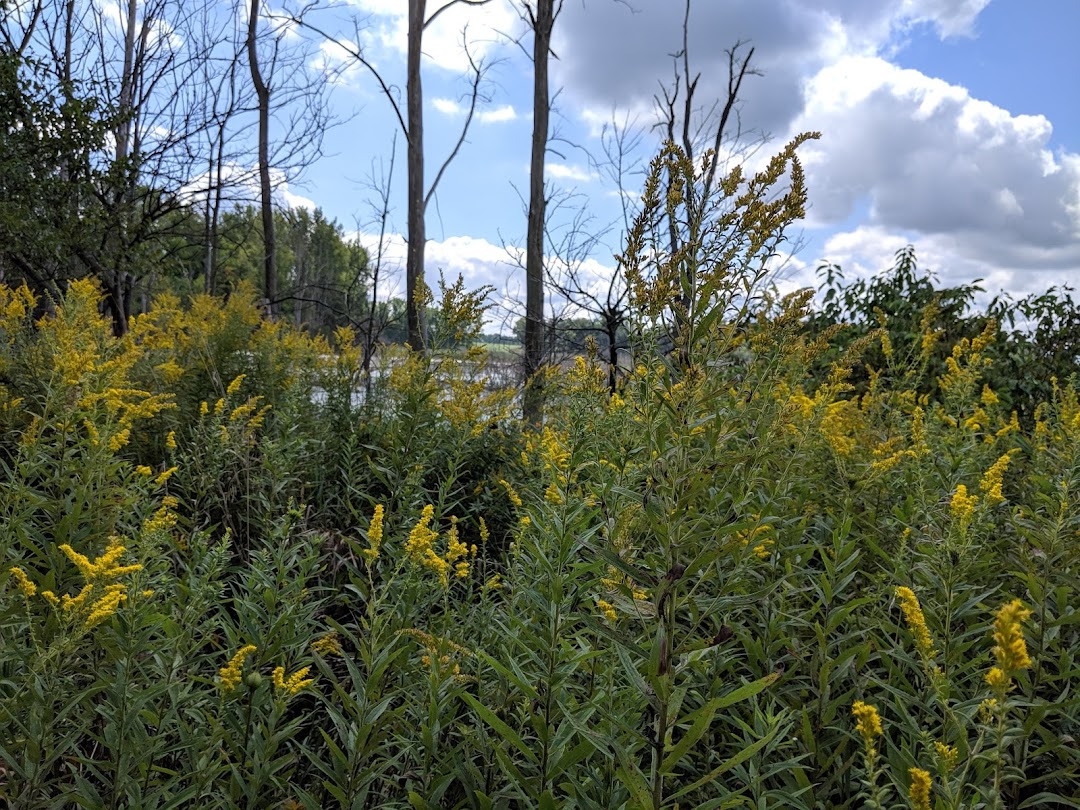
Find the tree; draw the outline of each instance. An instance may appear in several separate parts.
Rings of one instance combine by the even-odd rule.
[[[264,293],[268,312],[273,317],[277,304],[277,267],[276,246],[269,159],[270,88],[263,77],[259,62],[257,47],[259,10],[260,0],[250,0],[246,45],[250,74],[257,98],[258,120],[258,167],[260,191],[260,209],[262,224]]]
[[[60,294],[63,280],[71,274],[71,245],[80,237],[80,210],[92,201],[94,175],[89,156],[102,149],[113,122],[96,97],[83,94],[80,83],[73,82],[65,96],[58,96],[48,82],[39,77],[47,76],[46,66],[39,60],[25,57],[6,26],[0,25],[7,40],[5,52],[0,53],[0,282],[14,284],[24,280],[44,304]]]
[[[544,320],[545,308],[544,285],[544,235],[546,224],[545,163],[549,132],[549,119],[551,104],[548,76],[548,61],[554,24],[562,8],[562,0],[535,0],[535,5],[529,0],[524,0],[521,10],[533,33],[533,127],[531,143],[530,182],[526,247],[526,294],[524,348],[524,365],[525,387],[523,406],[525,422],[536,424],[541,420],[543,399],[541,367],[544,357]]]
[[[34,68],[34,86],[22,84],[21,96],[35,99],[33,115],[64,122],[40,139],[39,157],[56,147],[57,160],[38,162],[36,180],[54,179],[48,208],[26,210],[25,228],[46,232],[51,246],[26,258],[20,274],[39,278],[38,288],[61,287],[68,278],[95,275],[106,291],[105,302],[117,333],[125,332],[132,311],[147,297],[162,269],[162,258],[177,245],[189,250],[200,214],[191,204],[194,195],[208,195],[203,230],[207,245],[206,271],[211,286],[216,258],[216,223],[226,183],[243,183],[248,173],[227,171],[226,160],[244,161],[246,147],[227,153],[223,144],[236,133],[251,143],[233,117],[252,112],[237,84],[238,41],[230,29],[236,7],[205,0],[128,0],[118,6],[72,0],[22,0],[17,13],[0,16],[0,38],[13,55],[15,76]],[[276,47],[270,49],[270,67],[289,68],[287,79],[280,80],[272,104],[279,113],[279,147],[265,160],[281,174],[283,165],[298,165],[318,151],[326,116],[319,87],[304,78],[302,53],[284,65]],[[26,120],[14,127],[25,133],[41,127]],[[10,112],[32,112],[25,104],[16,104]],[[30,223],[52,222],[49,227],[32,229]],[[223,86],[229,101],[217,104]],[[79,98],[90,87],[93,96]]]
[[[406,103],[403,111],[392,86],[357,46],[333,37],[300,14],[291,16],[292,22],[305,27],[336,44],[376,79],[382,93],[391,106],[407,144],[407,232],[406,281],[408,342],[414,349],[423,350],[426,345],[426,314],[418,291],[424,283],[424,265],[426,246],[426,210],[447,168],[457,155],[468,133],[480,96],[480,89],[486,66],[472,58],[465,35],[462,42],[469,61],[471,75],[468,108],[459,136],[429,185],[425,185],[425,168],[422,71],[423,32],[443,13],[456,5],[484,6],[492,0],[448,0],[428,14],[426,0],[408,0]]]

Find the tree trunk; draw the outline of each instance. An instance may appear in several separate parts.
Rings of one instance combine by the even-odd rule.
[[[259,66],[256,48],[259,0],[251,0],[248,26],[247,47],[250,71],[257,99],[259,121],[258,128],[258,164],[259,168],[264,258],[264,293],[267,303],[267,313],[272,317],[277,313],[277,296],[276,242],[274,228],[269,160],[269,138],[268,134],[270,89],[264,81]]]
[[[535,15],[531,20],[534,34],[533,60],[534,64],[533,124],[531,151],[528,226],[526,249],[526,306],[524,348],[524,363],[525,385],[523,407],[524,419],[528,424],[538,425],[542,419],[543,395],[543,379],[540,373],[544,358],[544,229],[546,217],[545,178],[545,161],[548,138],[550,106],[548,72],[548,59],[555,16],[555,0],[538,0]]]
[[[407,138],[408,240],[406,270],[407,296],[407,337],[409,344],[414,350],[423,351],[426,346],[426,316],[424,300],[417,296],[418,285],[423,283],[426,240],[425,215],[422,88],[421,77],[421,48],[425,14],[426,0],[409,0],[407,71]]]

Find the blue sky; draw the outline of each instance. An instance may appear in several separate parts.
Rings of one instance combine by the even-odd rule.
[[[739,39],[751,43],[761,75],[747,78],[740,114],[745,131],[771,139],[755,156],[760,160],[800,130],[819,129],[824,137],[805,151],[811,210],[800,228],[800,248],[782,269],[784,287],[814,285],[816,267],[825,260],[841,264],[849,278],[886,268],[899,247],[913,242],[921,262],[947,284],[983,279],[986,288],[1022,294],[1080,280],[1080,110],[1075,89],[1080,81],[1080,51],[1072,41],[1080,27],[1078,0],[693,0],[690,45],[691,60],[702,75],[702,94],[726,81],[726,49]],[[452,8],[427,32],[424,81],[429,179],[457,136],[462,98],[467,89],[461,40],[465,28],[474,53],[493,64],[484,83],[485,102],[459,157],[446,173],[428,217],[428,271],[464,274],[470,285],[493,284],[509,318],[518,310],[524,281],[513,263],[513,246],[524,243],[525,215],[518,191],[526,190],[531,118],[531,62],[507,37],[522,33],[513,0],[494,0],[484,8]],[[600,281],[612,268],[622,229],[618,194],[597,165],[604,122],[636,119],[643,137],[634,159],[645,162],[655,148],[653,94],[673,74],[670,55],[681,43],[682,3],[675,0],[567,0],[556,26],[551,86],[559,92],[553,126],[561,138],[548,158],[552,192],[573,196],[560,214],[564,225],[578,208],[587,212],[590,228],[604,232],[586,266]],[[387,167],[396,123],[373,78],[331,43],[307,33],[313,63],[342,68],[332,100],[344,123],[326,133],[325,154],[288,192],[287,199],[312,201],[351,230],[372,234],[374,194],[365,181]],[[319,21],[358,45],[390,82],[404,87],[405,0],[354,0]],[[392,265],[403,257],[405,167],[403,138],[399,132],[391,211]],[[625,183],[636,190],[640,179],[630,174]]]

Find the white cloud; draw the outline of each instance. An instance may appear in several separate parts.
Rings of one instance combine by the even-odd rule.
[[[463,114],[465,110],[461,104],[451,99],[443,98],[436,98],[432,100],[432,106],[441,113],[451,116],[455,116]]]
[[[257,166],[246,166],[234,163],[223,167],[221,174],[222,182],[225,187],[223,197],[227,207],[231,204],[257,204],[260,198],[260,185]],[[283,172],[271,168],[271,185],[274,204],[293,209],[303,207],[313,212],[318,206],[313,200],[292,190]],[[205,204],[205,194],[215,179],[210,173],[205,172],[193,178],[179,190],[179,195],[184,201],[197,207]]]
[[[545,164],[545,173],[552,178],[564,180],[572,180],[580,182],[588,182],[596,179],[596,175],[581,166],[549,162]]]
[[[806,167],[812,205],[809,222],[816,226],[842,222],[869,202],[871,224],[913,234],[920,245],[926,237],[949,235],[965,257],[1006,267],[1080,267],[1080,249],[1076,237],[1080,229],[1080,154],[1050,154],[1051,125],[1043,116],[1015,115],[988,102],[972,98],[966,89],[895,66],[877,57],[852,57],[822,70],[808,82],[806,108],[792,124],[792,130],[817,129],[826,134],[807,151]]]
[[[478,120],[482,123],[499,123],[517,120],[518,116],[513,106],[509,104],[506,104],[489,110],[483,110],[477,113]]]

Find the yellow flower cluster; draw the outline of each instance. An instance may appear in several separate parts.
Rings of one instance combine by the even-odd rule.
[[[383,536],[384,506],[381,504],[376,504],[368,529],[368,548],[362,550],[362,553],[368,561],[373,561],[379,557],[381,544]]]
[[[829,403],[821,420],[820,431],[834,452],[842,456],[849,456],[856,448],[858,443],[855,437],[856,432],[862,427],[863,421],[856,402],[852,400],[840,400]]]
[[[925,770],[913,767],[909,769],[910,781],[909,797],[913,810],[931,810],[930,794],[931,790],[931,775]]]
[[[609,576],[601,578],[601,582],[608,591],[617,592],[624,586],[629,589],[633,599],[640,601],[644,600],[648,598],[647,592],[639,587],[631,577],[623,574],[614,566],[609,566],[607,572]]]
[[[872,746],[875,738],[883,734],[882,725],[876,707],[861,701],[855,701],[852,707],[852,714],[856,720],[856,730],[861,735],[868,746]]]
[[[12,576],[15,580],[17,587],[27,599],[32,598],[37,592],[37,587],[29,578],[22,568],[17,566],[9,569]]]
[[[959,755],[958,747],[948,745],[940,741],[935,741],[934,746],[937,757],[941,770],[947,774],[955,768]]]
[[[70,621],[78,619],[82,632],[89,631],[113,615],[121,604],[128,600],[126,584],[113,581],[129,574],[142,570],[142,564],[120,565],[119,561],[126,550],[120,538],[113,536],[104,553],[93,561],[84,555],[77,552],[67,543],[58,547],[78,568],[84,580],[84,585],[76,597],[65,593],[59,598],[54,592],[47,590],[40,591],[40,597],[54,608],[59,608],[64,618]],[[28,599],[38,594],[38,588],[21,567],[13,567],[9,570],[20,592]]]
[[[977,337],[971,340],[964,338],[954,346],[950,357],[946,358],[947,373],[938,379],[939,386],[946,395],[953,394],[959,398],[967,400],[974,397],[976,381],[981,369],[990,363],[989,358],[984,357],[983,354],[996,337],[997,323],[992,319],[987,322],[982,333]]]
[[[300,691],[313,683],[315,679],[306,677],[310,671],[310,667],[303,667],[287,678],[285,676],[285,669],[281,666],[277,666],[272,673],[272,681],[275,687],[278,691],[290,696],[297,694]]]
[[[736,537],[744,548],[750,547],[752,554],[759,559],[768,559],[771,554],[770,547],[775,545],[775,532],[773,526],[766,522],[758,525],[748,531],[737,532]],[[761,520],[760,514],[753,514],[753,520]]]
[[[618,614],[614,606],[608,601],[601,599],[597,599],[596,604],[598,609],[601,613],[608,621],[613,623],[617,621],[618,617]]]
[[[998,665],[992,668],[986,677],[987,684],[1001,695],[1010,687],[1013,674],[1031,666],[1031,660],[1028,654],[1022,628],[1022,624],[1032,615],[1032,611],[1026,608],[1020,600],[1014,600],[1000,607],[995,619],[993,637],[995,644],[992,650]]]
[[[311,650],[325,656],[339,656],[343,655],[343,649],[341,645],[340,640],[336,632],[331,632],[313,641],[310,645]]]
[[[451,569],[457,578],[464,579],[469,575],[470,563],[465,559],[470,553],[475,555],[478,548],[474,545],[471,549],[460,540],[456,517],[451,517],[451,527],[447,534],[447,549],[444,556],[440,556],[435,550],[434,545],[439,535],[430,527],[434,516],[434,507],[429,504],[424,507],[420,519],[411,531],[404,549],[412,563],[428,569],[435,573],[443,587],[448,587]]]
[[[227,693],[233,691],[239,684],[242,678],[242,674],[246,659],[257,651],[257,647],[253,645],[245,645],[235,654],[225,666],[219,669],[220,685],[223,692]]]
[[[507,481],[501,478],[498,483],[506,490],[507,496],[513,506],[520,509],[523,505],[522,500],[512,485]]]
[[[432,667],[436,666],[440,675],[453,677],[456,681],[466,680],[466,676],[462,675],[460,665],[453,656],[469,657],[473,655],[472,651],[448,639],[440,638],[419,629],[406,629],[399,632],[400,635],[406,635],[414,638],[421,644],[425,651],[420,660],[424,666]]]
[[[999,458],[986,472],[980,481],[980,489],[985,495],[986,502],[992,505],[1002,503],[1005,499],[1002,493],[1002,487],[1004,474],[1009,463],[1012,451]]]
[[[965,484],[959,484],[950,501],[950,512],[959,525],[962,533],[966,531],[973,517],[978,500],[978,495],[969,495]]]
[[[895,595],[900,601],[901,608],[906,622],[914,638],[917,650],[927,665],[936,653],[932,637],[929,632],[921,606],[915,593],[909,587],[901,586],[895,589]]]

